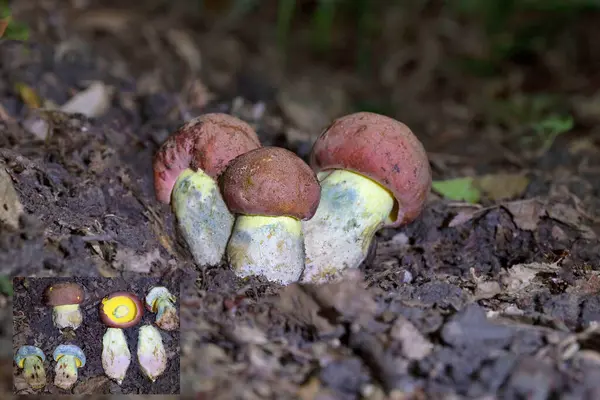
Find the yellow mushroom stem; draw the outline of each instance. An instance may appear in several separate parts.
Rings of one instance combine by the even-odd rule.
[[[174,186],[172,194],[172,207],[177,219],[180,230],[197,264],[212,266],[219,264],[225,252],[226,247],[234,222],[234,216],[229,211],[223,199],[216,181],[200,170],[194,171],[186,169],[179,176]]]
[[[78,304],[72,304],[68,305],[53,306],[53,321],[56,327],[60,329],[69,328],[75,330],[81,325],[83,317],[80,308]]]
[[[387,222],[392,222],[395,201],[392,194],[378,183],[362,175],[346,170],[335,170],[318,173],[318,177],[321,185],[321,197],[319,206],[313,218],[302,223],[305,240],[306,261],[302,281],[316,283],[324,282],[335,279],[345,269],[359,267],[367,255],[375,233]]]
[[[81,367],[81,361],[72,355],[63,355],[57,359],[57,363],[55,367],[55,378],[54,382],[56,386],[61,388],[65,390],[68,390],[74,385],[78,378],[78,368]]]
[[[34,389],[39,389],[43,388],[46,384],[46,376],[44,367],[43,362],[41,358],[35,355],[33,355],[22,359],[19,367],[24,368],[24,373],[23,375],[28,384]]]
[[[298,281],[304,268],[304,254],[303,237],[300,220],[292,217],[283,216],[277,217],[240,215],[236,220],[227,249],[227,254],[229,262],[237,276],[244,277],[255,275],[262,275],[270,281],[274,281],[283,284]]]

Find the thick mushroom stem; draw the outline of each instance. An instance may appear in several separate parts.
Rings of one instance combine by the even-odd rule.
[[[110,378],[115,380],[120,386],[125,378],[126,373],[131,361],[131,356],[123,330],[118,328],[108,328],[103,337],[102,365],[106,375]]]
[[[55,380],[54,382],[56,386],[65,390],[68,390],[74,385],[78,378],[78,369],[81,365],[80,361],[76,356],[70,355],[65,354],[58,359],[55,369]]]
[[[165,371],[167,363],[167,357],[160,333],[157,329],[150,325],[145,325],[140,328],[139,332],[137,356],[140,367],[143,373],[153,382]]]
[[[305,241],[306,260],[302,281],[314,283],[325,282],[336,278],[345,268],[357,268],[367,256],[374,234],[390,219],[394,206],[394,197],[390,192],[374,181],[359,174],[346,170],[322,171],[318,176],[321,186],[321,200],[316,212],[312,219],[302,222]]]
[[[42,359],[34,355],[24,358],[23,363],[23,372],[26,382],[34,389],[39,389],[43,388],[46,384],[46,376],[44,367]]]
[[[227,253],[229,261],[236,274],[241,277],[245,277],[253,275],[264,275],[268,280],[286,284],[298,281],[304,268],[304,252],[302,226],[300,220],[292,217],[281,216],[277,217],[257,216],[249,216],[241,215],[237,218],[227,249]]]
[[[83,317],[80,308],[78,304],[70,304],[66,305],[53,306],[53,321],[56,327],[60,329],[69,328],[75,330],[81,325]]]
[[[188,169],[182,172],[176,182],[172,194],[172,206],[177,219],[180,230],[197,264],[202,265],[215,265],[219,263],[224,255],[227,244],[235,219],[228,209],[221,195],[217,182],[201,170],[195,171]]]

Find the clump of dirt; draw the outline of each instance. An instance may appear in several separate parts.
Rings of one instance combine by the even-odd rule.
[[[72,394],[178,394],[180,390],[180,331],[160,331],[168,358],[167,367],[164,373],[153,383],[142,374],[137,358],[138,329],[144,324],[154,324],[156,315],[146,309],[139,324],[124,330],[132,360],[124,380],[120,386],[105,375],[102,366],[102,338],[107,328],[102,322],[99,315],[99,304],[102,299],[113,292],[124,291],[134,293],[143,302],[148,291],[153,287],[158,285],[166,287],[179,299],[179,283],[173,280],[163,281],[157,278],[139,277],[135,279],[111,278],[90,278],[74,277],[70,278],[14,278],[13,335],[13,349],[15,354],[22,345],[35,345],[42,349],[47,358],[45,364],[48,383],[42,393],[61,394],[69,393],[53,385],[55,363],[52,359],[53,350],[60,344],[74,344],[80,347],[86,356],[86,365],[79,369],[79,378],[72,390]],[[83,321],[80,327],[74,331],[67,329],[62,332],[54,326],[52,319],[52,308],[44,304],[42,294],[49,285],[67,281],[79,283],[84,289],[86,299],[80,306],[83,316]],[[13,364],[14,388],[18,394],[34,393],[24,382],[19,368]]]

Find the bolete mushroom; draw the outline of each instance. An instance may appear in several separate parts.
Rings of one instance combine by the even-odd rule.
[[[77,380],[78,378],[78,369],[85,366],[86,362],[86,357],[81,348],[75,345],[62,345],[57,346],[53,354],[53,358],[57,363],[55,367],[55,377],[54,382],[55,386],[65,390],[70,390]]]
[[[114,379],[120,386],[123,381],[131,361],[131,356],[123,330],[118,328],[108,328],[103,338],[102,365],[106,375],[110,378]]]
[[[23,375],[25,380],[30,387],[37,390],[45,387],[46,383],[46,375],[44,366],[45,356],[42,350],[35,346],[25,345],[20,347],[14,359],[17,366],[23,370]]]
[[[100,303],[100,309],[99,311],[102,322],[109,327],[103,337],[102,365],[106,375],[121,385],[131,360],[131,356],[124,333],[122,329],[132,327],[139,323],[143,315],[143,307],[138,297],[134,294],[127,292],[115,292],[104,298]]]
[[[84,301],[84,292],[82,288],[79,284],[72,282],[63,282],[49,285],[45,290],[44,295],[46,304],[53,307],[53,321],[55,326],[60,329],[70,328],[75,330],[81,325],[83,317],[79,305]]]
[[[177,220],[178,226],[197,264],[210,266],[218,264],[223,257],[228,239],[234,223],[234,217],[225,205],[216,180],[231,160],[241,154],[261,146],[259,139],[255,132],[248,124],[233,116],[217,113],[203,115],[189,122],[180,128],[164,142],[154,158],[154,177],[156,198],[161,202],[171,204]]]
[[[158,286],[152,288],[148,293],[146,297],[146,305],[149,311],[156,313],[156,325],[164,330],[171,331],[177,329],[179,325],[179,319],[175,305],[176,299],[174,295],[172,295],[166,287]]]
[[[223,196],[229,208],[237,217],[227,248],[228,259],[236,274],[241,277],[253,275],[261,275],[272,281],[286,284],[299,280],[304,267],[304,248],[301,221],[312,217],[319,203],[320,187],[315,174],[308,165],[291,151],[275,147],[262,147],[248,152],[235,158],[221,176],[221,185]]]
[[[316,283],[334,279],[344,268],[357,268],[366,257],[376,231],[384,226],[395,227],[411,222],[421,213],[431,186],[431,172],[426,152],[422,144],[407,126],[396,120],[379,114],[360,112],[339,118],[317,139],[311,152],[311,165],[317,173],[322,188],[320,204],[313,218],[302,223],[305,239],[306,263],[302,281]]]
[[[165,371],[167,363],[167,358],[166,353],[160,333],[153,325],[144,325],[139,329],[138,344],[138,348],[137,353],[139,364],[143,373],[153,382]]]
[[[126,292],[115,292],[104,298],[100,303],[100,316],[103,323],[108,326],[114,328],[128,328],[139,323],[143,315],[144,309],[138,297],[134,294]]]

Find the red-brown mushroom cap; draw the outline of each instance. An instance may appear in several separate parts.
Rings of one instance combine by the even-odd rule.
[[[201,170],[214,179],[218,177],[232,159],[243,153],[261,146],[259,139],[255,131],[245,122],[230,115],[218,113],[209,113],[190,121],[181,127],[163,143],[155,156],[153,165],[154,173],[155,194],[158,200],[166,204],[170,203],[172,190],[181,172],[188,168],[195,170]]]
[[[224,199],[232,213],[247,215],[280,216],[287,216],[299,219],[310,219],[316,211],[320,200],[320,186],[314,172],[304,161],[291,151],[276,147],[266,147],[256,149],[239,156],[231,162],[229,166],[221,176],[221,187]]]
[[[100,301],[99,310],[100,318],[105,325],[114,328],[120,328],[122,329],[131,327],[139,323],[144,313],[144,308],[140,300],[135,294],[127,292],[114,292]],[[110,308],[115,305],[108,302],[120,297],[125,298],[133,304],[135,308],[135,313],[132,318],[125,321],[119,321],[112,317],[111,314]]]
[[[397,203],[397,214],[389,226],[396,227],[413,221],[421,212],[425,205],[428,194],[431,188],[431,170],[426,152],[422,144],[406,125],[392,118],[370,112],[359,112],[336,119],[321,135],[314,144],[311,154],[311,166],[317,171],[336,169],[344,169],[359,173],[377,182],[389,190],[394,196]]]
[[[47,305],[52,306],[73,305],[82,303],[84,299],[84,292],[82,288],[79,284],[72,282],[62,282],[60,283],[52,284],[45,289],[44,296],[44,300]]]

